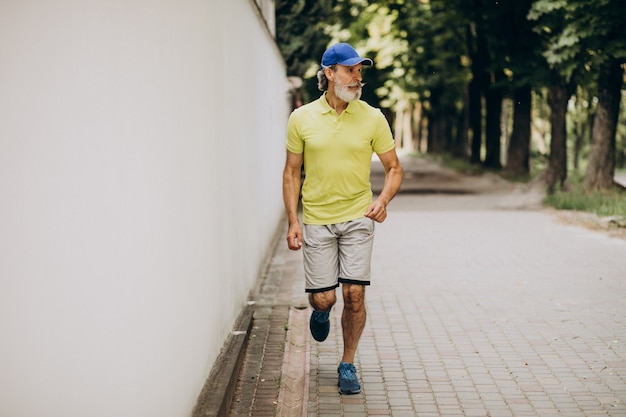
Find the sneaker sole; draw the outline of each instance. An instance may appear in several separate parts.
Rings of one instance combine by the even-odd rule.
[[[352,390],[342,391],[340,387],[340,383],[338,381],[338,388],[339,386],[338,392],[343,395],[349,395],[358,394],[361,392],[361,388],[359,386],[358,390]]]
[[[344,395],[350,395],[359,394],[361,391],[361,389],[360,389],[353,391],[343,391],[340,389],[338,390],[339,394]]]

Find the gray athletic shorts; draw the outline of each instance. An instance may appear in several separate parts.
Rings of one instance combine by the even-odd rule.
[[[370,285],[371,259],[374,237],[374,220],[365,217],[359,219],[343,223],[328,225],[312,225],[304,224],[303,229],[303,255],[306,284],[305,288],[306,292],[320,292],[334,289],[341,283],[350,283],[364,285]]]

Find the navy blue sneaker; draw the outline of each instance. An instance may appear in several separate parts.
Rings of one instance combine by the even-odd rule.
[[[330,326],[329,316],[330,310],[325,312],[314,310],[313,311],[310,318],[310,330],[313,337],[316,341],[321,342],[325,340],[329,334]]]
[[[357,394],[361,392],[361,388],[358,379],[355,366],[352,364],[344,362],[340,362],[338,369],[339,376],[338,381],[339,393],[344,395]]]

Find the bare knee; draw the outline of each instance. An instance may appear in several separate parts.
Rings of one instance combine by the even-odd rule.
[[[353,284],[343,284],[342,289],[343,296],[344,302],[344,308],[357,312],[363,310],[365,306],[365,286],[361,285]]]
[[[315,310],[322,311],[327,311],[331,309],[336,302],[336,298],[335,289],[327,291],[314,293],[309,293],[309,301],[311,305]]]

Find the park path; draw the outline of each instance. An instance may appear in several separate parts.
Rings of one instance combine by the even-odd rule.
[[[511,185],[495,176],[465,177],[431,162],[403,157],[407,177],[402,191],[389,206],[389,218],[377,227],[371,286],[367,292],[368,321],[357,354],[356,365],[363,389],[359,395],[342,396],[337,393],[337,364],[341,354],[340,302],[331,312],[332,330],[326,342],[316,343],[308,334],[308,318],[300,253],[287,251],[280,239],[258,293],[259,314],[250,348],[257,350],[257,356],[249,355],[232,415],[269,416],[353,417],[360,416],[440,416],[543,417],[626,416],[626,241],[560,221],[553,211],[541,208],[541,189],[535,185]],[[380,187],[380,167],[374,164],[372,185]]]

